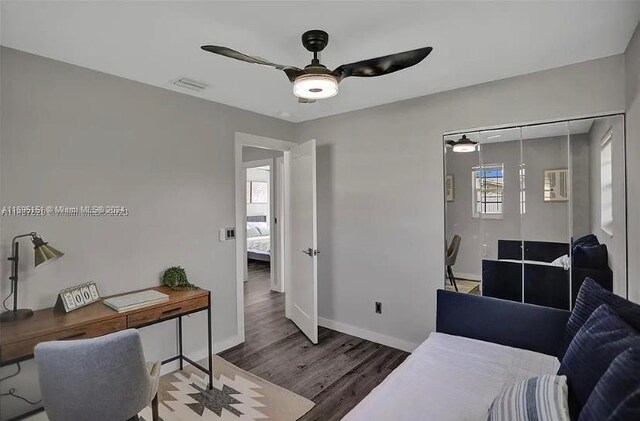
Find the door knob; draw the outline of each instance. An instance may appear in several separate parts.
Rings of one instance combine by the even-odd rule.
[[[311,248],[306,249],[308,250],[302,250],[303,253],[306,254],[311,257],[313,256],[317,256],[320,252],[319,250],[314,250]]]

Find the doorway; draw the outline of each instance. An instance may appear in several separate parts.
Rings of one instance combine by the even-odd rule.
[[[277,211],[283,207],[282,201],[283,195],[278,181],[282,178],[282,174],[277,174],[275,162],[283,159],[283,152],[249,147],[243,147],[243,164],[246,183],[246,193],[245,197],[246,207],[246,263],[244,277],[245,282],[251,281],[252,288],[267,292],[271,291],[283,293],[284,289],[281,269],[278,264],[279,258],[282,252],[279,246],[279,241],[283,234],[279,232],[278,222],[282,223],[282,218],[278,218]],[[256,157],[267,158],[263,159],[255,159]]]
[[[244,295],[250,277],[262,279],[263,292],[268,284],[264,281],[269,277],[268,297],[278,297],[284,311],[283,320],[287,319],[292,328],[301,330],[313,343],[317,343],[317,241],[315,139],[301,144],[236,132],[235,144],[235,196],[237,315],[238,341],[243,342],[254,333],[253,313],[244,304],[254,299],[250,294]],[[263,171],[261,180],[248,180],[247,171],[252,168]],[[269,238],[261,238],[262,246],[257,246],[255,240],[267,233]],[[248,332],[245,328],[245,310],[249,318]],[[262,247],[262,253],[257,253],[256,247]],[[248,243],[253,246],[253,250],[249,249]],[[256,210],[260,205],[262,210]],[[265,186],[265,179],[269,180]]]

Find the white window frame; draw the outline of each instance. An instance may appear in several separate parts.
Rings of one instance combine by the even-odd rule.
[[[505,184],[504,163],[499,163],[497,164],[485,164],[478,166],[472,168],[471,174],[472,190],[471,188],[472,196],[472,218],[493,219],[503,219],[504,215],[504,205],[505,201],[504,194]],[[500,212],[493,212],[489,213],[485,212],[479,212],[477,208],[477,203],[476,199],[477,195],[476,184],[477,172],[480,170],[495,169],[502,169],[502,190],[501,188],[502,198]]]
[[[614,224],[613,201],[613,169],[612,160],[613,156],[612,133],[611,127],[601,140],[600,147],[600,225],[601,230],[613,237],[614,233],[613,228]]]
[[[524,163],[520,165],[519,171],[520,193],[519,191],[520,205],[520,214],[522,215],[526,214],[526,168]],[[503,173],[503,181],[504,179],[504,171]],[[503,195],[504,197],[504,191]],[[503,201],[504,203],[504,198]],[[504,186],[503,189],[504,190]]]

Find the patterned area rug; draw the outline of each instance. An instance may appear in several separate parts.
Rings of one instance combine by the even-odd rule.
[[[218,356],[214,356],[214,390],[207,390],[207,377],[199,371],[189,366],[185,370],[166,374],[160,378],[160,418],[164,421],[221,420],[276,420],[280,421],[297,420],[315,406],[312,401],[264,380],[235,366]],[[151,407],[146,407],[140,415],[140,420],[151,421]]]

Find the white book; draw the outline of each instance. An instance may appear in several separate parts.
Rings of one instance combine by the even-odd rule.
[[[157,300],[147,301],[143,303],[131,305],[132,306],[121,307],[117,309],[114,308],[107,304],[107,305],[120,313],[127,312],[143,308],[168,301],[168,298],[164,299],[161,299]]]
[[[103,300],[103,303],[113,309],[119,312],[124,312],[168,301],[169,298],[167,294],[161,293],[155,290],[147,290],[138,292],[114,297]]]

